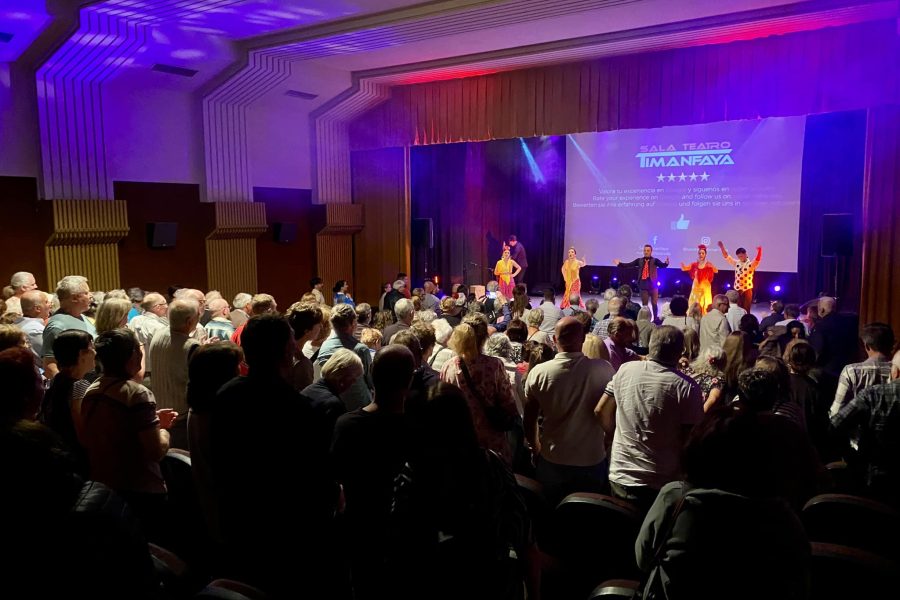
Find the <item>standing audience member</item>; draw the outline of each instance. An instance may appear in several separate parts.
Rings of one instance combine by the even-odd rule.
[[[408,329],[412,323],[415,311],[412,301],[404,298],[399,298],[392,307],[398,322],[385,327],[383,334],[384,344],[391,344],[391,338],[398,332]]]
[[[20,299],[23,316],[14,323],[26,334],[31,350],[39,361],[43,355],[43,333],[50,315],[50,299],[46,293],[36,290],[31,290],[24,293]]]
[[[309,283],[310,285],[310,292],[315,298],[315,302],[321,305],[327,304],[324,294],[322,292],[324,285],[323,279],[317,276],[312,278]]]
[[[53,351],[53,342],[61,332],[73,329],[84,331],[95,337],[97,329],[82,314],[90,308],[92,300],[91,292],[86,278],[81,276],[66,276],[57,283],[56,295],[60,302],[60,308],[48,321],[43,333],[43,362],[44,374],[47,379],[52,379],[58,371]]]
[[[555,294],[552,288],[546,288],[543,293],[543,301],[540,307],[543,314],[543,318],[539,328],[542,331],[548,334],[552,334],[555,330],[556,323],[563,317],[562,311],[555,305]]]
[[[355,308],[355,304],[353,299],[349,293],[349,283],[345,280],[338,280],[333,287],[333,302],[335,306],[339,304],[347,304]]]
[[[834,298],[828,297],[821,297],[818,301],[818,307],[820,319],[809,338],[810,343],[816,351],[819,365],[828,376],[838,378],[844,367],[857,359],[857,325],[853,320],[836,312],[836,302]]]
[[[526,341],[532,341],[550,346],[552,345],[552,341],[548,333],[540,329],[542,323],[544,319],[542,308],[536,308],[529,311],[526,317],[527,331],[527,337]]]
[[[894,333],[889,325],[882,323],[872,323],[864,327],[861,339],[868,358],[862,362],[849,364],[842,369],[838,382],[838,388],[830,412],[830,416],[834,416],[862,390],[873,385],[878,385],[889,382],[891,375],[891,361],[890,357],[894,347],[895,339]]]
[[[148,388],[152,388],[152,358],[149,350],[151,342],[156,333],[169,327],[167,318],[168,304],[163,296],[157,293],[149,293],[144,296],[141,306],[143,313],[128,322],[128,327],[134,331],[145,350],[145,368],[143,384]]]
[[[250,310],[250,317],[266,314],[273,314],[277,313],[277,303],[273,296],[264,293],[260,293],[253,296],[248,305]],[[231,337],[231,341],[241,346],[241,336],[246,322],[237,328]]]
[[[744,332],[733,332],[727,335],[723,348],[725,354],[724,379],[723,385],[716,389],[711,390],[704,405],[704,411],[708,412],[714,406],[720,402],[726,405],[732,403],[738,394],[738,378],[742,372],[752,367],[756,361],[757,353]]]
[[[237,294],[232,301],[233,310],[230,312],[229,317],[232,323],[236,329],[244,325],[249,318],[248,308],[252,298],[250,294],[241,292]]]
[[[357,317],[357,324],[354,333],[354,337],[359,340],[363,329],[371,327],[372,315],[372,308],[370,304],[366,303],[360,303],[356,305],[355,309]]]
[[[705,405],[713,390],[721,390],[725,382],[725,375],[724,370],[727,360],[726,353],[722,348],[715,346],[710,346],[690,365],[691,372],[690,377],[699,385]]]
[[[363,367],[363,371],[360,377],[340,396],[348,412],[365,406],[371,402],[371,355],[367,346],[363,344],[353,337],[356,321],[356,314],[353,306],[346,304],[336,304],[331,311],[331,323],[332,333],[322,344],[318,354],[317,363],[321,368],[338,349],[345,348],[354,352],[361,360]]]
[[[326,324],[323,312],[319,305],[300,302],[292,305],[288,310],[286,316],[294,334],[295,343],[294,360],[291,372],[290,380],[295,389],[300,391],[312,384],[315,379],[313,362],[307,357],[303,351],[307,343],[317,338]]]
[[[783,302],[779,300],[771,301],[770,307],[771,311],[770,314],[763,318],[760,324],[760,331],[765,335],[770,327],[774,326],[785,318],[784,311],[784,306]]]
[[[618,371],[621,365],[631,361],[640,360],[640,357],[629,347],[633,344],[635,337],[635,331],[634,322],[623,317],[617,317],[609,324],[608,331],[608,336],[604,341],[610,356],[610,362],[615,372]]]
[[[651,321],[651,312],[649,308],[645,306],[638,311],[638,315],[636,323],[638,330],[638,338],[636,341],[638,346],[642,348],[648,348],[651,334],[656,325]]]
[[[712,305],[712,310],[708,311],[702,318],[700,324],[700,341],[701,351],[710,346],[714,346],[725,347],[725,339],[732,330],[725,315],[729,309],[729,303],[728,299],[725,295],[719,294],[713,298]]]
[[[33,274],[28,272],[15,272],[10,279],[10,287],[12,290],[12,297],[19,298],[23,297],[28,292],[39,289]]]
[[[740,305],[741,297],[741,293],[735,289],[729,289],[725,294],[729,302],[729,306],[726,317],[731,331],[738,331],[740,328],[741,319],[749,313]]]
[[[699,334],[699,324],[692,318],[688,317],[687,313],[689,307],[687,299],[682,296],[674,296],[669,304],[669,308],[671,315],[664,318],[662,324],[675,327],[684,332],[690,329]]]
[[[435,345],[431,355],[427,362],[431,368],[439,373],[448,359],[455,356],[455,352],[448,346],[453,329],[446,319],[439,319],[432,322],[432,325],[435,331]]]
[[[230,312],[228,302],[221,298],[210,300],[208,307],[210,320],[204,325],[207,333],[208,339],[216,339],[222,341],[229,341],[236,330],[229,317]]]
[[[108,296],[98,308],[96,315],[95,325],[98,335],[105,332],[124,327],[127,325],[128,315],[131,308],[130,302],[126,299],[111,297]]]
[[[608,314],[603,317],[593,332],[594,335],[604,340],[609,336],[608,330],[610,323],[622,313],[622,308],[623,304],[621,298],[615,297],[608,302]]]
[[[320,414],[330,437],[334,430],[335,423],[340,416],[348,411],[341,397],[363,376],[364,366],[358,355],[352,350],[341,348],[334,352],[322,366],[320,379],[302,390],[301,394],[308,398],[314,411]]]

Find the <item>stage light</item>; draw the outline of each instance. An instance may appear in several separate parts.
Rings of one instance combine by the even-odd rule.
[[[658,288],[661,287],[661,282],[659,281],[657,281],[656,284]]]
[[[617,282],[618,281],[617,277],[613,277],[612,280],[613,282]]]
[[[730,289],[731,287],[732,286],[728,283],[726,283],[725,287],[726,289]]]
[[[782,291],[782,287],[779,285],[775,285],[773,289],[774,292],[778,293]]]

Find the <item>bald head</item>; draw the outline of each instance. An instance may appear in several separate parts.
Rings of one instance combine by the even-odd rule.
[[[227,301],[221,298],[214,298],[209,302],[208,307],[212,318],[221,317],[228,317],[229,313],[229,305]]]
[[[20,303],[23,316],[34,318],[48,319],[50,310],[50,300],[48,295],[41,291],[33,290],[24,293],[21,297]]]
[[[558,346],[561,352],[581,352],[585,337],[583,324],[573,317],[565,317],[556,324],[555,332]]]
[[[830,297],[824,296],[818,299],[818,309],[820,317],[823,317],[834,312],[836,307],[836,302],[834,298]]]

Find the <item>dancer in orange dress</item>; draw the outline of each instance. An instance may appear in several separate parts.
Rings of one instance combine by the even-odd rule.
[[[691,306],[696,302],[700,307],[701,314],[705,315],[712,301],[711,284],[715,274],[719,271],[712,263],[707,261],[707,247],[702,244],[698,246],[698,260],[688,265],[681,263],[682,270],[690,273],[693,283],[689,301]]]
[[[512,298],[515,286],[515,278],[520,273],[522,269],[518,263],[511,259],[510,247],[504,245],[502,257],[495,265],[494,274],[497,278],[499,285],[499,289],[506,298]]]
[[[561,271],[565,282],[566,288],[559,308],[564,309],[570,307],[570,295],[574,293],[578,294],[580,299],[581,285],[579,274],[580,269],[586,265],[586,260],[578,260],[576,251],[574,247],[570,247],[568,251],[568,256],[562,266]],[[580,300],[579,308],[584,309],[585,307],[583,299]]]

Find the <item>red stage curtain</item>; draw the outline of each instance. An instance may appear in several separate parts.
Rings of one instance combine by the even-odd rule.
[[[863,263],[861,305],[861,324],[877,321],[892,324],[896,329],[900,324],[900,106],[893,105],[871,109],[868,116],[863,215],[864,238],[863,243]]]
[[[900,44],[894,19],[736,42],[606,58],[594,61],[499,73],[492,75],[395,87],[391,98],[354,121],[349,132],[353,149],[445,143],[699,123],[773,116],[785,116],[858,109],[900,101],[898,90]]]

